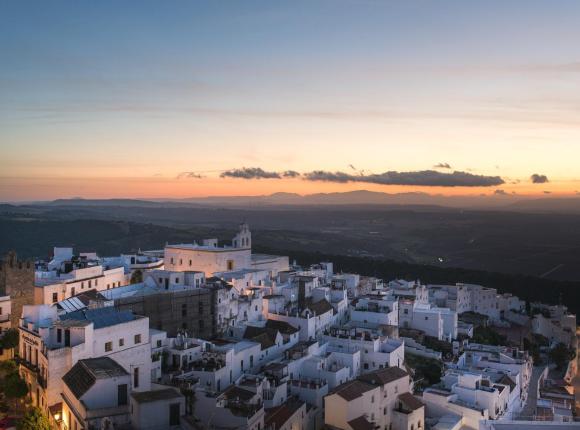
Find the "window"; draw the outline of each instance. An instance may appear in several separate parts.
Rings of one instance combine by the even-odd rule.
[[[234,261],[232,260],[227,260],[227,270],[230,271],[234,269]]]
[[[90,279],[88,282],[88,288],[91,288],[92,286],[92,282]]]
[[[124,346],[124,338],[120,338],[118,342],[120,347]]]
[[[75,289],[73,286],[71,289],[71,296],[74,296],[75,294]]]
[[[108,352],[112,351],[112,341],[111,343],[110,341],[105,343],[105,352]]]
[[[57,343],[61,343],[62,341],[62,329],[58,328],[57,331]]]
[[[192,266],[192,260],[189,260],[189,266]]]
[[[186,304],[182,304],[181,307],[181,313],[182,317],[186,317],[187,315],[187,306]]]
[[[182,263],[182,259],[180,259],[179,262],[180,265],[184,264]]]
[[[139,368],[137,367],[135,367],[133,371],[133,384],[134,388],[138,388],[139,386]]]
[[[141,343],[141,334],[136,334],[134,337],[134,343],[137,344]]]
[[[170,260],[171,264],[174,264],[174,259],[172,256]]]
[[[404,309],[404,314],[408,314],[408,309]]]
[[[128,398],[127,393],[128,392],[127,387],[128,389],[127,384],[122,384],[118,385],[118,406],[127,405]]]
[[[58,293],[52,293],[52,302],[55,303],[58,301]]]
[[[375,395],[371,396],[371,403],[374,403],[375,399],[374,396]]]
[[[95,279],[95,286],[99,285],[98,284],[98,279]]]
[[[199,327],[200,331],[203,330],[204,330],[204,320],[199,320]]]
[[[84,282],[81,282],[81,289],[84,289]]]
[[[176,277],[175,279],[175,283],[178,284],[179,282],[179,278]]]
[[[244,369],[244,362],[245,361],[241,360],[241,370],[243,373]]]
[[[428,320],[428,318],[429,317],[425,316],[425,320]]]

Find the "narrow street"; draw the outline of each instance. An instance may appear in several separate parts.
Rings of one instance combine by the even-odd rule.
[[[540,376],[545,368],[545,366],[535,366],[533,369],[532,376],[528,388],[528,396],[525,405],[520,414],[520,418],[524,420],[529,419],[535,415],[538,393],[538,385]]]

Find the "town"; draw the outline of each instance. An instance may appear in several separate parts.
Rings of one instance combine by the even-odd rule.
[[[577,370],[577,321],[564,304],[530,303],[493,287],[472,284],[434,285],[415,279],[384,279],[339,271],[330,261],[304,266],[286,256],[253,253],[251,228],[243,222],[229,244],[211,238],[110,257],[66,247],[54,247],[48,260],[24,261],[11,251],[0,264],[0,366],[2,415],[46,422],[47,428],[72,430],[117,429],[363,430],[556,429],[578,428],[574,383]]]

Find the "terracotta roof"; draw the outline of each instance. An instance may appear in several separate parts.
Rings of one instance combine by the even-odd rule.
[[[418,399],[410,393],[406,392],[401,394],[398,397],[399,401],[403,404],[404,408],[409,409],[407,410],[413,411],[417,410],[424,406],[424,404]]]
[[[507,375],[503,375],[497,382],[501,384],[506,385],[510,387],[510,393],[516,387],[516,383]]]
[[[360,376],[359,379],[368,383],[375,385],[383,385],[409,376],[407,372],[403,370],[398,367],[387,367],[389,368],[380,369]]]
[[[221,395],[227,399],[235,400],[248,401],[255,397],[257,393],[238,387],[240,386],[232,385],[225,390]]]
[[[351,427],[354,430],[374,430],[374,425],[370,422],[363,415],[361,416],[348,422],[348,423]]]
[[[305,307],[309,309],[317,315],[321,315],[330,311],[333,309],[331,305],[326,299],[323,299],[317,302],[312,302],[308,303]]]
[[[362,396],[364,393],[375,389],[375,386],[365,382],[358,380],[352,380],[340,385],[330,392],[329,394],[336,394],[340,396],[345,400],[350,401]]]
[[[266,429],[271,428],[275,430],[282,428],[287,421],[306,403],[294,398],[290,398],[283,404],[277,407],[270,409],[266,410],[264,422],[264,426]]]
[[[278,330],[270,328],[264,327],[247,326],[244,335],[244,339],[252,340],[261,344],[261,349],[263,350],[271,347],[275,345]]]
[[[285,334],[293,334],[299,332],[299,329],[284,321],[280,321],[268,319],[266,323],[266,327],[269,328],[278,330],[280,333]]]

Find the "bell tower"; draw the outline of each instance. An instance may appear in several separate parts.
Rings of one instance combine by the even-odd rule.
[[[239,230],[235,237],[233,238],[232,243],[233,248],[251,248],[251,232],[247,223],[241,223],[239,226]]]

